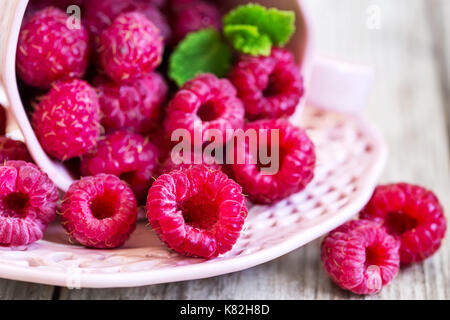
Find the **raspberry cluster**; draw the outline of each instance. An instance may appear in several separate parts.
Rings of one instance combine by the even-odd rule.
[[[272,205],[305,189],[314,177],[316,162],[315,147],[307,132],[288,121],[302,99],[304,91],[301,71],[292,53],[282,47],[289,37],[289,14],[252,5],[234,13],[233,25],[224,24],[224,36],[231,35],[235,52],[222,38],[222,13],[217,4],[206,0],[78,0],[69,2],[84,8],[80,28],[70,28],[65,10],[69,0],[32,0],[25,17],[17,46],[17,70],[24,99],[33,96],[29,102],[32,124],[39,142],[48,155],[61,162],[79,165],[80,174],[63,197],[61,204],[61,222],[71,241],[90,248],[112,249],[123,245],[135,230],[139,205],[145,205],[145,213],[152,229],[169,248],[186,256],[212,259],[231,250],[242,232],[250,204]],[[446,230],[446,222],[442,207],[433,192],[414,185],[398,184],[378,187],[357,221],[352,221],[331,232],[322,244],[322,259],[326,270],[337,284],[358,294],[374,294],[394,278],[401,266],[421,261],[438,251]],[[55,216],[59,201],[58,191],[48,176],[33,164],[24,143],[0,136],[0,244],[15,247],[30,244],[43,238],[45,229]],[[180,47],[184,65],[172,65],[173,59],[164,59]],[[170,82],[167,77],[172,67],[178,68],[182,81]],[[242,55],[238,47],[256,50],[267,49],[266,54]],[[6,132],[6,114],[0,107],[0,135]],[[200,60],[195,58],[203,49],[212,51]],[[186,35],[199,30],[193,38]]]

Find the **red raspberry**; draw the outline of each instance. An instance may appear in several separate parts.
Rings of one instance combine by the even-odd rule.
[[[79,80],[73,80],[69,82],[60,82],[55,84],[47,95],[43,97],[41,101],[36,107],[32,119],[35,131],[45,151],[52,156],[63,161],[86,154],[95,147],[100,133],[100,108],[96,92],[86,82]]]
[[[162,174],[171,172],[176,169],[187,169],[194,165],[196,165],[195,160],[195,153],[191,152],[185,156],[182,154],[178,153],[174,155],[170,154],[166,160],[161,167],[160,171]],[[202,164],[209,168],[213,170],[222,170],[222,165],[218,164],[215,158],[211,156],[206,156],[200,153],[199,152],[198,157],[201,157],[200,160],[201,163],[196,164]],[[187,160],[189,159],[188,163],[183,160]]]
[[[166,18],[155,6],[156,4],[146,2],[143,0],[107,0],[109,1],[101,0],[89,0],[86,4],[86,13],[84,21],[87,28],[93,37],[99,36],[103,30],[110,26],[112,23],[120,14],[130,12],[140,12],[155,24],[155,25],[160,31],[163,38],[167,41],[170,39],[171,34],[171,30]]]
[[[101,65],[110,78],[117,82],[139,78],[143,74],[151,72],[161,63],[163,52],[163,43],[161,35],[156,26],[143,15],[137,12],[132,12],[119,15],[108,28],[101,33],[99,40],[98,52]]]
[[[249,119],[254,120],[266,118],[267,119],[273,119],[290,116],[295,112],[296,108],[299,103],[304,91],[303,84],[303,79],[299,68],[295,63],[292,53],[284,49],[277,48],[273,48],[271,55],[267,57],[261,56],[257,57],[249,56],[244,56],[231,73],[229,77],[238,90],[238,95],[242,100],[246,109],[246,114]]]
[[[421,261],[432,255],[438,250],[445,235],[446,229],[446,220],[443,209],[434,193],[422,187],[403,183],[379,186],[376,188],[372,198],[360,214],[361,218],[380,222],[386,228],[387,232],[399,239],[401,243],[400,253],[401,263],[405,265]]]
[[[399,252],[399,243],[396,239],[385,232],[385,231],[379,224],[364,220],[353,220],[334,230],[326,237],[322,244],[322,253],[321,258],[326,271],[334,282],[342,288],[361,295],[377,293],[397,275],[400,263]]]
[[[185,4],[179,3],[175,6],[171,17],[173,32],[173,41],[176,43],[183,39],[188,33],[200,30],[205,28],[212,27],[217,29],[221,29],[221,14],[219,10],[215,5],[202,1],[190,1]]]
[[[139,79],[117,83],[101,80],[99,82],[98,90],[101,109],[103,114],[102,123],[106,130],[110,132],[119,129],[125,129],[145,135],[154,130],[159,124],[161,120],[161,108],[166,99],[168,91],[168,87],[163,77],[156,73],[151,73]]]
[[[0,137],[0,164],[2,164],[6,161],[13,160],[22,160],[28,162],[33,162],[33,161],[28,151],[26,146],[23,142],[10,139],[6,137]]]
[[[135,230],[137,217],[137,205],[136,200],[132,191],[126,184],[114,175],[100,174],[94,177],[85,177],[71,185],[64,198],[62,205],[62,224],[69,234],[70,238],[87,247],[98,248],[115,248],[123,245],[130,235]]]
[[[88,35],[86,29],[82,26],[78,29],[69,29],[67,26],[68,15],[62,11],[53,7],[48,7],[32,15],[23,25],[19,36],[17,54],[17,71],[20,78],[29,85],[45,89],[49,88],[51,84],[58,80],[65,80],[73,78],[81,78],[85,73],[88,63],[89,56],[88,43]]]
[[[180,129],[188,130],[193,144],[195,137],[202,137],[202,142],[206,142],[210,140],[207,130],[217,130],[223,134],[223,141],[226,142],[226,129],[242,129],[244,121],[244,109],[241,102],[236,96],[236,90],[227,79],[218,79],[215,75],[209,74],[203,74],[190,81],[186,82],[170,103],[167,112],[167,117],[165,123],[166,134],[170,137],[175,130]]]
[[[248,124],[245,129],[246,133],[255,130],[258,136],[263,132],[267,132],[267,138],[258,137],[257,148],[266,148],[269,152],[273,148],[279,149],[279,170],[271,175],[260,170],[266,166],[259,159],[254,159],[255,156],[251,150],[257,146],[250,147],[250,140],[246,139],[244,143],[237,143],[234,152],[235,157],[234,162],[230,167],[234,179],[243,186],[244,191],[253,202],[261,204],[272,204],[304,189],[313,178],[316,158],[314,145],[305,132],[291,124],[286,120],[281,119],[277,120],[262,120]],[[279,129],[279,142],[276,146],[272,146],[270,141],[275,133],[274,129]],[[236,155],[244,155],[245,159],[245,163],[239,162]]]
[[[145,139],[142,136],[124,131],[119,131],[109,135],[103,140],[99,142],[97,150],[86,156],[82,159],[81,166],[82,175],[88,176],[103,173],[116,175],[129,184],[134,192],[138,201],[144,201],[148,191],[153,181],[158,165],[158,149]]]
[[[0,104],[0,135],[4,135],[6,132],[7,120],[5,108]]]
[[[209,259],[229,251],[237,241],[247,215],[247,209],[241,187],[222,172],[213,170],[205,166],[199,165],[186,169],[173,171],[158,178],[149,191],[146,208],[149,221],[152,227],[166,244],[175,251],[188,256],[201,257]]]
[[[22,161],[8,161],[0,166],[0,245],[7,246],[18,246],[27,245],[43,238],[44,232],[48,225],[55,218],[59,197],[58,190],[54,184],[45,173],[41,172],[38,167],[33,164]]]

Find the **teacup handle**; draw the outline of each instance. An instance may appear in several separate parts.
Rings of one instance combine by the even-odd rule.
[[[371,67],[351,64],[324,57],[316,57],[313,66],[306,98],[307,103],[314,106],[330,110],[348,113],[360,113],[367,105],[374,78],[374,73]]]

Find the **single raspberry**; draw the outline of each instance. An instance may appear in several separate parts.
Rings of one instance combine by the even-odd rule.
[[[333,281],[342,288],[361,295],[377,293],[397,275],[400,263],[399,252],[399,243],[395,238],[390,235],[377,223],[364,220],[353,220],[334,230],[326,237],[322,244],[322,251],[321,258],[326,271]]]
[[[159,126],[162,114],[162,106],[166,99],[168,91],[168,87],[163,77],[156,73],[151,73],[136,80],[130,80],[118,83],[103,80],[99,80],[98,91],[100,104],[103,115],[102,124],[108,132],[120,129],[125,129],[145,135],[149,133]]]
[[[209,74],[203,74],[190,81],[186,82],[170,103],[167,112],[165,123],[166,134],[170,137],[175,130],[180,129],[186,129],[189,133],[193,144],[195,137],[200,137],[204,143],[212,139],[211,135],[214,131],[222,133],[222,138],[223,142],[227,142],[226,129],[242,129],[244,121],[244,109],[242,103],[236,96],[236,91],[232,84],[226,79],[218,79],[215,75]]]
[[[115,248],[123,245],[130,235],[135,230],[137,217],[137,202],[131,189],[122,181],[114,175],[100,174],[95,176],[85,177],[71,185],[64,198],[62,204],[62,224],[69,234],[70,238],[87,247],[98,248]]]
[[[52,181],[38,167],[33,164],[22,161],[8,161],[0,166],[0,245],[7,246],[21,246],[30,244],[43,238],[44,231],[48,225],[55,217],[59,198],[58,190]]]
[[[376,221],[382,224],[386,228],[387,232],[399,239],[401,243],[400,253],[401,263],[405,265],[421,261],[432,255],[438,250],[445,235],[446,229],[446,220],[443,209],[434,193],[422,187],[404,183],[377,186],[370,201],[362,211],[360,215],[361,218]]]
[[[68,16],[65,12],[53,7],[49,7],[33,14],[29,19],[24,22],[19,36],[17,54],[17,71],[20,78],[29,85],[47,90],[56,80],[67,80],[73,78],[82,78],[87,68],[89,58],[88,37],[88,33],[84,27],[69,29],[67,25]]]
[[[103,173],[116,175],[121,179],[129,183],[136,196],[139,201],[144,201],[148,191],[154,179],[158,166],[158,152],[157,148],[142,136],[124,131],[117,131],[99,142],[97,150],[82,158],[81,167],[82,175],[88,176]]]
[[[66,160],[84,155],[95,147],[100,133],[100,108],[96,92],[86,82],[79,80],[74,80],[67,82],[59,82],[55,84],[47,95],[42,98],[40,103],[35,108],[32,119],[35,132],[45,151],[52,156],[60,160]]]
[[[6,114],[5,108],[0,104],[0,135],[4,135],[6,132],[7,119]]]
[[[98,52],[101,65],[109,77],[117,82],[139,78],[143,74],[153,71],[161,62],[164,48],[162,38],[160,33],[156,26],[143,15],[137,12],[132,12],[119,15],[107,29],[103,30],[99,38]]]
[[[172,17],[171,17],[173,32],[173,41],[176,43],[183,39],[188,33],[211,27],[221,30],[221,14],[219,10],[215,5],[202,1],[190,1],[186,4],[180,3],[177,4],[172,11]]]
[[[292,53],[284,49],[277,48],[273,48],[271,55],[267,57],[261,56],[256,57],[250,56],[243,56],[237,65],[231,73],[229,77],[232,82],[238,90],[238,95],[243,101],[246,111],[247,117],[252,120],[263,119],[273,119],[290,116],[294,113],[304,92],[303,81],[299,67],[295,63]]]
[[[205,166],[199,165],[186,169],[173,171],[158,178],[149,191],[146,208],[149,221],[153,229],[168,246],[177,252],[188,256],[201,257],[210,259],[227,252],[231,249],[238,239],[247,215],[247,209],[241,187],[220,171],[213,170]]]
[[[234,179],[243,186],[244,191],[253,202],[261,204],[272,204],[304,189],[313,178],[316,159],[314,144],[303,130],[294,126],[284,119],[277,120],[262,120],[248,124],[245,129],[246,133],[256,132],[256,140],[246,139],[242,142],[237,142],[234,149],[228,148],[228,152],[234,152],[234,156],[227,156],[234,161],[230,166]],[[254,151],[258,149],[258,154],[261,155],[261,148],[267,149],[266,154],[270,160],[270,164],[261,160]],[[276,131],[278,129],[278,142],[273,146],[273,139],[277,138]],[[240,160],[239,155],[244,155]]]
[[[165,174],[177,169],[187,169],[194,165],[201,164],[213,170],[222,170],[222,165],[217,163],[219,162],[213,157],[205,155],[200,152],[196,153],[195,152],[191,152],[185,155],[182,153],[169,154],[169,156],[166,160],[162,165],[160,169],[161,174]],[[195,159],[196,155],[197,155],[197,159]]]
[[[6,161],[13,160],[22,160],[28,162],[33,162],[33,161],[28,151],[26,145],[22,141],[18,141],[5,137],[0,137],[0,164],[2,164]]]
[[[120,14],[130,12],[140,12],[156,25],[155,26],[160,30],[162,36],[166,42],[170,40],[171,33],[171,29],[166,18],[156,6],[159,3],[149,3],[148,1],[140,0],[110,0],[106,1],[102,0],[91,0],[86,3],[86,12],[84,22],[92,37],[96,37],[100,35],[102,31],[111,25],[112,23]]]

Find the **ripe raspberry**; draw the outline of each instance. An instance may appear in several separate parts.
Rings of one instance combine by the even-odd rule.
[[[64,198],[62,205],[62,225],[68,231],[70,238],[87,247],[98,248],[115,248],[123,245],[130,235],[135,230],[137,217],[137,203],[132,191],[126,184],[114,175],[99,174],[93,177],[85,177],[71,185]]]
[[[217,29],[221,29],[221,14],[219,10],[215,5],[202,1],[189,1],[187,4],[179,3],[175,6],[171,17],[173,32],[173,41],[176,43],[183,39],[188,33],[200,30],[205,28],[212,27]]]
[[[421,261],[432,255],[438,250],[445,235],[446,229],[446,220],[443,209],[434,193],[422,187],[403,183],[391,184],[377,187],[371,199],[360,214],[361,218],[376,221],[382,224],[389,233],[399,239],[401,243],[400,252],[401,263],[405,265]]]
[[[193,144],[195,137],[202,137],[202,142],[206,142],[211,140],[210,133],[206,130],[217,130],[223,134],[223,141],[226,142],[226,129],[239,129],[243,127],[244,119],[244,109],[241,102],[236,96],[236,90],[228,80],[224,79],[218,79],[215,75],[209,74],[203,74],[190,81],[186,82],[170,103],[167,112],[167,117],[165,123],[166,134],[170,137],[175,130],[180,129],[188,130]]]
[[[145,135],[157,128],[160,123],[162,114],[161,108],[166,99],[168,91],[168,87],[163,77],[156,73],[151,73],[136,80],[131,80],[118,83],[110,82],[106,80],[99,80],[98,91],[100,104],[103,115],[102,124],[108,132],[120,129],[125,129]]]
[[[281,119],[277,120],[262,120],[248,124],[245,129],[247,134],[254,129],[259,137],[257,143],[246,138],[245,143],[237,143],[235,149],[229,149],[228,152],[234,151],[234,162],[230,167],[234,179],[243,186],[244,191],[253,202],[261,204],[272,204],[304,189],[313,178],[316,158],[314,145],[305,132],[291,124],[286,120]],[[251,151],[257,147],[259,151],[262,148],[267,148],[267,154],[271,156],[272,175],[261,171],[261,169],[270,166],[259,159],[255,159],[254,152]],[[274,129],[279,129],[279,141],[276,145],[272,145],[272,138],[276,137]],[[270,152],[271,149],[278,150],[279,160],[279,170],[277,171],[276,161],[277,156]],[[245,161],[244,165],[236,155],[244,155]],[[261,135],[262,132],[267,132],[267,136]]]
[[[334,282],[342,288],[361,295],[377,293],[397,275],[400,263],[399,252],[399,243],[396,239],[385,232],[385,231],[379,224],[364,220],[353,220],[334,230],[327,236],[322,244],[322,253],[321,258],[326,271]]]
[[[259,56],[261,57],[244,56],[231,73],[229,77],[238,90],[238,95],[243,101],[246,111],[246,115],[250,120],[264,119],[273,119],[290,116],[295,112],[296,108],[299,103],[304,91],[303,84],[303,79],[299,68],[295,63],[292,53],[284,49],[277,48],[273,48],[270,57]]]
[[[46,174],[40,171],[38,167],[33,164],[22,161],[8,161],[0,166],[0,245],[7,246],[21,246],[30,244],[43,238],[44,231],[48,225],[55,217],[59,195],[56,187]]]
[[[23,25],[19,36],[17,55],[17,71],[20,78],[29,85],[47,90],[56,80],[67,80],[73,78],[81,78],[85,73],[88,63],[89,56],[88,43],[88,35],[86,29],[82,26],[76,29],[69,29],[67,26],[68,15],[62,11],[53,7],[49,7],[33,14]]]
[[[0,135],[4,135],[6,133],[6,129],[7,121],[6,112],[3,106],[0,103]]]
[[[59,82],[55,84],[47,95],[43,97],[41,101],[35,108],[32,120],[36,134],[46,152],[57,159],[64,161],[87,153],[95,147],[100,133],[100,108],[96,92],[86,82],[79,80],[73,80],[69,82]]]
[[[0,164],[2,164],[6,161],[13,160],[22,160],[28,162],[33,162],[33,161],[28,151],[26,146],[23,142],[10,139],[6,137],[0,137]]]
[[[195,153],[191,152],[185,156],[183,154],[177,153],[173,155],[169,153],[169,157],[166,160],[162,165],[160,170],[161,174],[168,173],[176,169],[187,169],[194,165],[196,165],[195,160]],[[213,170],[222,170],[222,165],[218,164],[215,158],[211,156],[207,156],[200,153],[198,155],[200,163],[196,164],[202,164],[207,167]],[[190,161],[184,161],[188,159]]]
[[[158,149],[145,139],[142,136],[124,131],[119,131],[110,135],[103,140],[99,142],[97,150],[86,156],[82,159],[81,166],[82,175],[88,176],[103,173],[116,175],[121,179],[129,183],[136,196],[139,201],[144,201],[148,191],[153,181],[158,165]]]
[[[158,9],[155,5],[159,3],[149,3],[142,0],[110,0],[106,1],[102,0],[91,0],[86,3],[86,12],[84,22],[89,32],[94,38],[100,35],[102,31],[111,25],[112,23],[120,14],[130,12],[140,12],[156,25],[155,26],[160,30],[162,36],[166,42],[170,40],[171,33],[171,29],[166,18]]]
[[[163,43],[161,35],[156,26],[143,15],[137,12],[131,12],[119,15],[113,22],[111,26],[103,30],[99,38],[98,52],[101,65],[110,78],[117,82],[139,78],[143,74],[151,72],[161,63],[163,52]]]
[[[213,170],[201,165],[186,169],[173,171],[158,178],[149,191],[146,208],[148,220],[155,231],[168,246],[177,252],[188,256],[201,257],[209,259],[229,251],[237,241],[247,215],[247,209],[241,187],[222,172]]]

